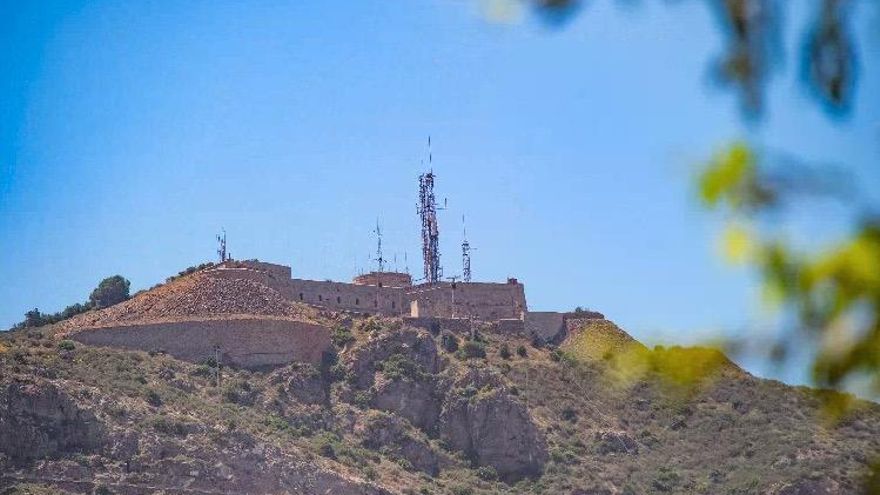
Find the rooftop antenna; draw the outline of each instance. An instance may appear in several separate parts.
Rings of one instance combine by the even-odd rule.
[[[462,277],[464,282],[471,282],[471,261],[470,254],[471,248],[467,238],[465,220],[464,214],[462,216],[463,229],[462,256]]]
[[[218,245],[217,253],[219,257],[221,264],[229,259],[228,257],[226,245],[226,233],[225,228],[222,230],[222,234],[217,234],[216,238]]]
[[[406,251],[405,250],[404,255],[405,273],[410,274],[410,272],[408,264],[408,256]]]
[[[380,273],[384,271],[385,258],[383,258],[382,247],[382,235],[380,225],[377,217],[376,228],[374,232],[377,236],[377,243],[376,260],[374,260],[378,262],[378,270]]]
[[[432,169],[431,139],[429,135],[428,140],[429,164],[429,171],[419,176],[419,203],[416,210],[421,219],[421,226],[424,279],[426,283],[438,283],[442,277],[442,268],[440,264],[439,237],[439,228],[436,214],[438,210],[433,188],[435,176]]]

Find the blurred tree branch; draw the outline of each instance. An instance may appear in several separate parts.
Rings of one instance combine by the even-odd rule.
[[[721,82],[731,85],[739,93],[744,111],[751,117],[759,116],[764,106],[763,95],[776,59],[773,55],[779,51],[781,29],[779,21],[790,6],[788,1],[768,0],[701,0],[706,2],[715,13],[726,45],[715,66],[715,73]],[[856,82],[856,52],[849,27],[850,13],[856,0],[815,0],[816,12],[801,50],[800,63],[804,83],[819,104],[832,115],[844,115],[850,110]],[[540,17],[554,26],[561,26],[565,20],[582,11],[589,2],[582,0],[507,0],[512,3],[525,3]],[[617,0],[621,3],[639,3],[635,0]]]

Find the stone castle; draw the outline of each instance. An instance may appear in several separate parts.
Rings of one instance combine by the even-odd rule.
[[[414,284],[410,274],[397,272],[372,272],[354,277],[351,283],[293,278],[291,267],[254,260],[224,262],[208,272],[211,276],[223,278],[243,278],[257,281],[274,289],[289,300],[327,310],[398,317],[415,326],[426,326],[433,323],[441,323],[446,327],[464,328],[474,321],[491,323],[499,332],[531,336],[549,342],[557,341],[564,336],[571,325],[583,319],[602,318],[601,314],[593,312],[571,313],[540,311],[529,311],[526,299],[524,285],[515,278],[509,278],[504,283],[482,282],[441,282]]]
[[[217,277],[244,278],[256,280],[274,289],[289,300],[331,310],[419,318],[459,318],[492,321],[507,319],[524,319],[527,307],[523,285],[512,277],[505,283],[465,282],[442,282],[414,284],[409,274],[396,272],[372,272],[357,276],[350,283],[292,278],[291,267],[252,260],[247,261],[228,261],[211,271],[211,275]]]
[[[586,319],[602,318],[602,314],[587,312],[569,313],[529,311],[523,285],[515,277],[499,283],[470,281],[469,243],[462,243],[464,281],[442,281],[441,276],[433,171],[420,176],[419,213],[422,220],[422,236],[425,282],[414,284],[410,274],[382,270],[381,235],[377,224],[378,245],[377,256],[379,270],[354,277],[351,283],[294,278],[290,266],[252,260],[238,261],[227,258],[225,236],[218,236],[221,263],[203,271],[202,275],[219,279],[250,280],[273,290],[281,300],[304,304],[327,311],[400,318],[406,325],[433,331],[440,329],[463,333],[473,331],[475,322],[498,333],[521,336],[545,342],[558,342]],[[199,362],[212,356],[234,365],[253,368],[270,367],[296,361],[320,363],[325,353],[331,352],[330,329],[310,321],[259,314],[241,314],[219,318],[215,315],[167,315],[142,321],[81,321],[76,329],[66,333],[72,338],[84,343],[150,351],[161,350],[179,358]]]

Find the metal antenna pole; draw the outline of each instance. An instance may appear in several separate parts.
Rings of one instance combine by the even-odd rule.
[[[462,255],[463,282],[471,282],[471,261],[470,254],[471,248],[467,238],[464,216],[462,216],[463,230]]]
[[[218,254],[221,263],[225,262],[228,258],[226,246],[226,233],[225,228],[222,231],[222,235],[218,234],[216,237],[218,244],[217,254]]]
[[[429,156],[429,171],[419,176],[419,202],[417,211],[421,219],[422,248],[424,267],[424,278],[427,283],[438,283],[442,276],[442,269],[440,265],[439,234],[439,227],[436,214],[438,210],[434,193],[434,182],[435,176],[432,169],[431,141],[429,136],[428,140]]]
[[[382,235],[380,226],[378,218],[377,219],[376,227],[375,232],[377,236],[377,256],[376,260],[378,263],[378,270],[380,273],[384,271],[384,265],[385,261],[383,257],[382,248]]]

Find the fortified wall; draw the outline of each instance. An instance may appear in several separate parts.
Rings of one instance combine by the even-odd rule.
[[[291,278],[291,267],[262,262],[247,260],[226,263],[208,273],[214,277],[245,278],[259,281],[278,291],[282,296],[290,300],[328,309],[395,316],[454,318],[471,318],[480,320],[523,319],[527,309],[524,288],[516,279],[510,279],[505,283],[467,282],[447,282],[413,285],[409,274],[394,272],[374,272],[356,277],[352,283],[310,280]]]
[[[499,333],[524,335],[547,342],[557,342],[586,320],[604,317],[599,313],[529,312],[523,284],[511,277],[504,283],[470,282],[447,282],[413,285],[409,274],[394,272],[373,272],[355,277],[352,283],[291,278],[291,268],[283,265],[248,260],[228,262],[206,273],[216,277],[243,278],[256,280],[274,289],[289,300],[331,310],[400,317],[416,325],[431,325],[441,320],[446,327],[457,321],[466,326],[469,319],[493,323]]]
[[[323,354],[332,350],[328,331],[321,326],[306,322],[266,317],[207,319],[147,323],[91,328],[73,334],[69,338],[88,345],[106,346],[143,351],[162,351],[179,359],[194,362],[201,362],[217,353],[223,363],[239,367],[254,369],[274,367],[294,361],[307,362],[318,365],[322,362]]]

